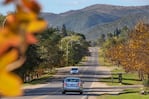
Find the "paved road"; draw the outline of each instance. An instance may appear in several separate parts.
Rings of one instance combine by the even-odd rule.
[[[29,88],[25,88],[25,94],[23,96],[14,98],[2,98],[5,99],[87,99],[89,95],[90,96],[94,95],[96,94],[91,93],[91,87],[92,83],[98,81],[99,78],[95,75],[100,75],[101,72],[97,72],[98,62],[98,48],[94,47],[92,47],[91,49],[90,47],[91,56],[88,57],[88,61],[83,63],[83,65],[81,66],[79,66],[80,73],[77,75],[70,75],[69,73],[70,67],[63,68],[59,69],[57,74],[55,75],[53,79],[49,79],[49,81],[47,83],[34,86],[32,86]],[[71,93],[73,92],[68,93],[65,95],[61,94],[62,83],[62,79],[68,76],[76,76],[81,77],[84,82],[84,91],[83,95],[79,95],[78,93]]]
[[[32,86],[28,86],[24,87],[24,90],[25,92],[23,96],[14,98],[1,98],[4,99],[95,99],[94,95],[95,96],[102,94],[119,94],[117,93],[122,92],[123,89],[132,88],[138,88],[142,87],[137,85],[121,86],[108,86],[103,83],[99,82],[99,79],[105,77],[110,76],[110,69],[106,67],[100,66],[99,67],[98,60],[98,48],[96,47],[92,47],[89,49],[91,53],[91,56],[89,56],[87,62],[82,63],[83,65],[78,67],[80,72],[78,75],[70,75],[69,72],[71,67],[60,68],[58,69],[58,73],[55,75],[54,75],[53,79],[49,79],[45,84],[41,84]],[[83,95],[81,95],[78,93],[74,93],[70,92],[65,95],[61,94],[62,89],[62,81],[64,77],[68,77],[66,76],[75,76],[79,77],[85,82],[84,85],[84,91]]]

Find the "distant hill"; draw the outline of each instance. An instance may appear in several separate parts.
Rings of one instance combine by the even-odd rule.
[[[126,6],[128,7],[121,6],[105,5],[101,4],[97,4],[78,10],[73,10],[63,13],[58,14],[50,13],[42,13],[41,16],[45,18],[48,22],[50,26],[56,27],[60,27],[64,24],[66,25],[67,29],[82,33],[83,35],[84,33],[89,40],[96,39],[100,36],[101,33],[105,33],[105,34],[109,32],[113,32],[116,28],[120,28],[124,26],[127,26],[131,28],[140,20],[144,20],[149,23],[149,5],[147,6]]]

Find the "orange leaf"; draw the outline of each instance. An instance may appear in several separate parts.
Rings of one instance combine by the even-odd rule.
[[[14,1],[15,0],[4,0],[4,4],[8,4]]]
[[[28,44],[33,44],[37,42],[37,39],[33,36],[35,35],[31,34],[27,33],[26,38]]]
[[[22,95],[21,84],[22,83],[21,79],[17,76],[11,73],[10,73],[3,71],[4,72],[0,72],[0,93],[5,96],[15,96]]]
[[[8,20],[5,20],[9,23],[14,23],[16,21],[16,17],[15,14],[10,14],[8,15],[7,15],[6,19]]]
[[[27,32],[33,33],[31,32],[35,33],[33,32],[38,32],[44,30],[46,28],[47,24],[45,21],[41,20],[35,20],[33,21],[28,25]]]
[[[12,29],[16,29],[17,25],[18,27],[17,23],[17,19],[15,14],[11,13],[10,15],[9,13],[6,17],[4,27],[11,28]]]
[[[41,8],[40,6],[36,1],[32,0],[22,0],[23,3],[25,7],[32,11],[36,13],[39,13]]]
[[[1,44],[0,52],[0,56],[7,50],[11,47],[14,47],[19,46],[21,38],[17,35],[14,35],[14,34],[7,31],[7,33],[4,31],[0,31],[0,46]]]
[[[17,50],[14,49],[12,50],[0,57],[0,73],[1,73],[1,71],[5,70],[7,68],[7,64],[8,65],[12,62],[13,62],[18,58],[18,54]],[[1,75],[1,74],[0,74],[0,75]]]
[[[24,13],[23,8],[19,7],[18,10],[19,10],[17,14],[16,15],[17,19],[22,21],[23,20],[31,21],[37,18],[37,15],[35,13],[29,12],[25,12]]]

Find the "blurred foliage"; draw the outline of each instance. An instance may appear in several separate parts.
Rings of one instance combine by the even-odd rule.
[[[22,95],[21,84],[22,82],[20,78],[11,71],[13,71],[21,66],[24,62],[26,58],[25,56],[27,56],[25,54],[29,45],[33,44],[37,42],[36,37],[35,39],[34,34],[43,30],[46,28],[47,24],[46,22],[38,17],[38,15],[40,12],[40,6],[36,1],[32,0],[4,0],[3,5],[12,4],[16,7],[16,11],[12,13],[10,13],[5,17],[1,15],[0,18],[0,23],[2,27],[0,27],[0,46],[1,44],[0,53],[0,94],[6,96],[15,96]],[[37,24],[39,25],[34,25]]]

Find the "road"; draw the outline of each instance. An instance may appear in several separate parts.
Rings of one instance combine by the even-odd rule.
[[[49,81],[47,83],[34,86],[29,87],[31,88],[25,88],[24,93],[24,95],[20,97],[7,98],[5,97],[1,99],[87,99],[89,95],[93,95],[95,94],[90,94],[89,88],[90,89],[93,82],[98,81],[98,78],[96,78],[96,74],[98,73],[96,69],[98,65],[98,48],[94,47],[92,47],[88,50],[90,50],[91,54],[92,55],[87,58],[88,59],[87,62],[82,63],[82,64],[83,65],[78,67],[80,72],[76,75],[73,75],[69,74],[70,67],[69,67],[58,69],[58,73],[55,75],[53,79],[49,79]],[[68,76],[74,76],[81,77],[81,79],[85,82],[84,85],[84,93],[81,95],[77,93],[70,92],[65,95],[61,94],[62,83],[62,79]]]

